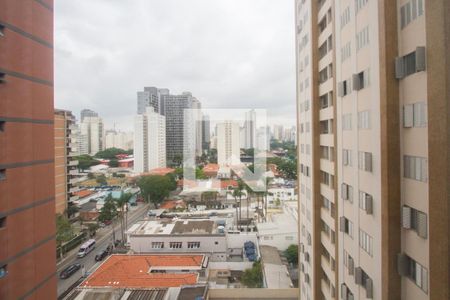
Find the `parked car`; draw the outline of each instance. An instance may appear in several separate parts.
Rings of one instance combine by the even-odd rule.
[[[68,278],[78,271],[81,267],[81,265],[79,264],[72,264],[65,268],[60,274],[60,278],[62,279],[66,279]]]
[[[95,259],[96,262],[101,261],[107,256],[108,256],[109,253],[108,248],[105,249],[96,254]]]

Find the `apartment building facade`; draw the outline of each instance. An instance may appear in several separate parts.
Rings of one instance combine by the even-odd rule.
[[[351,0],[332,1],[328,0],[312,1],[296,0],[299,155],[300,299],[447,299],[449,275],[449,161],[449,74],[448,38],[449,22],[447,17],[450,7],[447,1],[402,0],[395,1]]]
[[[23,1],[1,0],[0,5],[0,246],[0,299],[56,299],[55,212],[54,120],[53,97],[53,0],[33,1]]]
[[[80,150],[80,154],[84,154],[95,155],[96,153],[105,149],[105,137],[104,124],[102,118],[98,117],[90,116],[85,116],[80,124],[80,143],[81,141]]]
[[[240,164],[240,128],[238,122],[226,121],[221,123],[217,124],[217,151],[218,163],[220,167]]]
[[[80,189],[73,184],[77,181],[78,173],[77,167],[79,162],[73,158],[78,151],[78,144],[76,138],[72,133],[72,130],[76,130],[75,121],[75,116],[70,111],[62,110],[55,110],[54,117],[54,132],[55,154],[55,194],[56,214],[65,214],[67,209],[71,202],[79,198],[74,194]]]

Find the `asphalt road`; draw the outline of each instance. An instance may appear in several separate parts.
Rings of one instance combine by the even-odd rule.
[[[83,265],[86,272],[98,266],[102,262],[96,262],[94,258],[97,253],[102,250],[106,248],[108,244],[112,242],[112,229],[111,225],[106,228],[108,231],[107,233],[96,241],[96,247],[89,254],[82,258],[77,258],[76,253],[72,253],[69,257],[66,258],[65,262],[58,266],[57,270],[58,282],[58,287],[57,291],[59,296],[63,293],[82,277],[83,268],[78,271],[70,277],[66,279],[60,279],[59,276],[60,272],[69,265],[76,263]],[[132,226],[135,222],[143,218],[146,214],[148,210],[148,205],[141,204],[135,209],[129,211],[128,216],[128,228]],[[115,230],[116,234],[116,238],[120,238],[120,226],[116,223]]]

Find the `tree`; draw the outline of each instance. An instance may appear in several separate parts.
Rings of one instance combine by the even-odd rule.
[[[107,185],[107,180],[105,175],[102,174],[96,177],[96,182],[101,185]]]
[[[75,157],[74,156],[74,160],[76,160],[79,162],[78,165],[78,169],[81,170],[86,170],[90,168],[91,166],[98,165],[100,162],[88,155],[83,155]]]
[[[241,280],[242,283],[249,288],[261,288],[263,285],[263,278],[261,262],[258,261],[253,263],[253,265],[251,269],[246,269],[243,273]]]
[[[103,159],[107,159],[111,160],[112,159],[116,159],[116,156],[120,154],[128,154],[126,150],[121,149],[117,148],[110,148],[103,150],[96,153],[95,156],[95,157]]]
[[[119,164],[118,160],[114,158],[115,159],[110,159],[109,164],[108,162],[109,167],[113,168],[117,168],[119,165]]]
[[[143,176],[138,180],[137,184],[140,189],[141,193],[144,198],[146,202],[151,202],[156,205],[162,202],[165,198],[169,196],[170,191],[176,189],[176,182],[174,187],[173,180],[168,176],[150,175],[152,176]]]
[[[285,251],[285,255],[289,263],[296,265],[298,264],[298,245],[294,244],[291,244]]]
[[[126,240],[125,239],[125,231],[126,225],[124,221],[124,216],[128,211],[128,203],[133,194],[129,193],[122,193],[122,194],[119,199],[116,200],[116,205],[119,210],[119,216],[121,229],[121,233],[122,241]]]
[[[69,203],[67,210],[67,214],[68,218],[70,218],[79,211],[79,208],[78,207],[74,205]]]
[[[56,227],[57,231],[56,236],[56,240],[58,244],[68,241],[73,238],[74,234],[71,224],[66,216],[59,214],[56,217]]]
[[[117,214],[117,210],[115,202],[112,197],[111,195],[108,195],[105,200],[105,202],[103,206],[100,211],[99,218],[98,218],[100,222],[111,221]]]
[[[177,167],[181,167],[182,163],[183,163],[183,159],[181,155],[175,155],[173,159],[172,160],[172,166]]]
[[[96,235],[96,231],[99,227],[99,225],[95,223],[89,223],[88,226],[88,230],[91,237]]]

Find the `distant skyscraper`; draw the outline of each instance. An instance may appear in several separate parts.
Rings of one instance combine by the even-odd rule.
[[[135,116],[134,130],[134,171],[137,173],[147,172],[153,169],[161,167],[166,167],[166,126],[165,117],[154,111],[154,107],[146,107],[146,113]]]
[[[201,156],[202,152],[203,136],[202,130],[203,132],[203,122],[201,109],[201,105],[200,101],[196,98],[193,98],[192,103],[192,109],[196,109],[198,111],[194,111],[195,116],[196,120],[195,128],[196,132],[195,134],[196,138],[196,142],[195,149],[196,149],[195,154],[197,156]]]
[[[284,140],[283,139],[284,133],[284,127],[281,125],[274,125],[273,128],[273,139],[280,141]]]
[[[210,147],[211,140],[210,125],[210,119],[208,115],[203,115],[202,128],[202,146],[203,150],[208,150]]]
[[[259,127],[256,131],[256,148],[259,150],[270,150],[270,128],[269,126],[265,126],[263,127]]]
[[[81,154],[85,154],[94,155],[98,152],[104,150],[104,129],[103,120],[99,117],[84,117],[83,121],[80,124],[80,132],[81,148],[80,150]]]
[[[224,122],[217,124],[217,144],[218,162],[219,166],[236,165],[240,163],[240,127],[238,123],[229,121]]]
[[[105,134],[105,149],[112,148],[116,148],[125,150],[129,150],[133,148],[133,140],[134,134],[131,132],[122,132],[114,130],[108,130]]]
[[[251,111],[245,113],[244,132],[244,147],[242,148],[248,149],[255,148],[256,132],[256,114],[255,110],[249,110]]]
[[[84,121],[82,120],[86,117],[98,117],[98,113],[95,112],[95,111],[88,109],[83,109],[80,114],[80,121]]]
[[[165,107],[166,127],[166,147],[167,163],[170,164],[183,159],[184,135],[184,109],[189,109],[193,108],[193,99],[192,94],[188,92],[185,92],[181,95],[163,95],[163,99]]]
[[[146,108],[150,106],[154,108],[155,112],[159,113],[163,116],[165,114],[164,109],[164,103],[161,96],[170,94],[168,89],[159,89],[155,87],[144,87],[144,91],[137,92],[137,110],[138,114],[142,114],[146,112]]]

